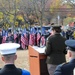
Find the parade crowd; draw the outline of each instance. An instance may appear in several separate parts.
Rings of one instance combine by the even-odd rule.
[[[46,48],[45,48],[45,53],[44,54],[47,56],[46,63],[47,64],[48,73],[49,73],[49,75],[62,75],[63,74],[63,75],[66,75],[66,72],[63,70],[63,71],[61,70],[62,67],[65,68],[65,67],[62,66],[66,65],[66,63],[63,65],[62,63],[66,62],[66,58],[65,57],[66,54],[67,54],[67,51],[66,51],[66,46],[70,48],[67,48],[68,49],[68,52],[69,50],[75,51],[75,40],[74,40],[75,39],[75,31],[74,28],[73,29],[69,27],[67,30],[65,30],[62,28],[62,26],[56,26],[56,25],[52,26],[49,29],[46,29],[42,27],[41,29],[39,29],[37,28],[36,30],[35,27],[30,28],[28,31],[26,28],[25,29],[21,29],[21,30],[14,30],[14,32],[12,32],[12,29],[4,30],[4,29],[0,28],[0,44],[5,46],[5,47],[3,48],[3,46],[1,46],[2,49],[1,49],[4,54],[2,54],[3,55],[3,58],[7,58],[5,57],[6,55],[4,55],[5,54],[5,52],[3,52],[5,50],[6,51],[8,49],[9,50],[8,47],[6,46],[8,44],[8,45],[13,43],[16,43],[19,44],[19,47],[16,48],[22,49],[23,51],[24,49],[28,49],[28,46],[31,45],[31,46],[38,46],[38,47],[43,47],[46,46]],[[67,75],[70,75],[71,73],[73,73],[73,68],[75,67],[71,66],[72,68],[71,70],[69,69],[70,68],[69,66],[66,66],[66,68],[69,67],[68,69],[71,71],[69,72],[70,74]],[[74,55],[74,52],[72,52],[71,51],[69,52],[70,54],[69,55],[71,54],[71,56],[68,56],[72,58],[72,53]],[[12,44],[10,48],[12,49]],[[29,72],[27,72],[28,73],[28,75],[30,75]],[[14,49],[15,45],[13,46]],[[58,65],[62,64],[61,66]],[[4,43],[6,43],[6,45]],[[9,55],[9,53],[7,55]],[[67,41],[65,42],[65,41]],[[72,42],[70,43],[70,42]],[[60,46],[59,46],[60,45]],[[6,49],[7,48],[7,49]],[[13,52],[13,51],[12,52]],[[71,52],[71,53],[70,53]],[[15,55],[14,55],[15,56]],[[69,63],[68,63],[69,64]]]
[[[0,29],[0,43],[11,42],[19,43],[20,45],[20,49],[28,49],[28,45],[32,45],[33,46],[34,45],[39,47],[42,46],[46,46],[46,41],[49,35],[50,37],[52,33],[51,30],[51,28],[47,30],[43,29],[45,28],[37,29],[37,30],[33,27],[29,30],[25,29],[21,30],[14,30],[14,32],[12,32],[12,29],[4,30],[5,29]],[[60,33],[62,36],[67,38],[68,39],[75,39],[75,31],[72,29],[68,29],[65,31],[62,29],[61,33]]]
[[[40,44],[40,40],[43,46],[44,45],[45,47],[46,41],[46,40],[43,34],[44,34],[44,29],[42,34],[41,36],[40,30],[35,30],[34,26],[33,28],[32,28],[29,30],[25,29],[21,30],[16,30],[13,32],[12,33],[12,29],[4,30],[5,29],[0,29],[0,43],[11,42],[19,43],[20,45],[20,49],[28,49],[28,45],[33,45],[31,46],[35,45],[39,46]]]

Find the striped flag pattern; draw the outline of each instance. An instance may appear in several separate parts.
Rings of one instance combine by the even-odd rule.
[[[25,48],[25,39],[23,33],[21,36],[21,46],[24,50]]]
[[[29,45],[34,45],[35,43],[35,32],[34,28],[31,28],[29,40]]]
[[[5,43],[6,41],[7,36],[8,36],[7,32],[4,32],[3,35],[2,43]]]
[[[25,44],[27,47],[29,43],[28,42],[28,38],[26,33],[24,33]]]
[[[39,43],[39,41],[41,37],[41,35],[38,31],[37,36],[37,46]]]
[[[45,37],[43,35],[41,38],[41,45],[44,46],[45,46],[46,42]]]

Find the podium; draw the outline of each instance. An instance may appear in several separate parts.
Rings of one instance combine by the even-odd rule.
[[[30,64],[30,73],[31,73],[31,75],[49,75],[47,70],[47,65],[46,65],[46,56],[44,55],[43,50],[41,50],[42,48],[38,48],[37,46],[36,49],[33,46],[29,46],[29,64]],[[40,50],[40,51],[39,51]],[[41,52],[40,51],[41,51]]]

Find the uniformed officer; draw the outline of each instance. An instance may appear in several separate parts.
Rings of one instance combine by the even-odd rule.
[[[2,28],[0,26],[0,45],[2,42],[2,38],[3,40],[2,33]]]
[[[0,44],[0,48],[1,58],[2,60],[5,64],[3,68],[1,68],[0,73],[0,75],[30,75],[30,72],[26,70],[21,69],[16,67],[15,64],[14,65],[16,58],[17,60],[16,49],[20,47],[20,45],[16,43],[2,43],[4,44]]]
[[[67,53],[69,58],[69,62],[58,65],[54,73],[54,75],[73,75],[73,70],[75,67],[75,40],[66,40],[65,43],[67,46]]]
[[[65,39],[62,35],[61,37],[60,31],[61,33],[61,26],[54,25],[53,27],[52,25],[52,30],[53,34],[50,36],[48,38],[46,45],[45,53],[47,56],[47,60],[46,61],[49,74],[49,75],[53,75],[54,73],[54,69],[55,71],[56,66],[66,61],[65,55],[66,53],[66,47],[65,43],[66,37]]]
[[[8,31],[8,35],[6,39],[6,42],[14,42],[14,35],[13,37],[12,32],[10,28]]]

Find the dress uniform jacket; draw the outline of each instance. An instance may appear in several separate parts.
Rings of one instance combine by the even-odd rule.
[[[25,70],[24,72],[24,69],[22,73],[22,69],[14,67],[16,66],[12,64],[7,64],[9,65],[5,65],[0,71],[0,75],[30,75],[30,73],[29,72]]]
[[[62,64],[58,66],[57,67],[54,73],[54,75],[73,75],[73,70],[75,67],[75,59],[72,59],[70,62]]]
[[[65,47],[66,48],[65,42],[66,38],[62,37],[60,34],[57,34],[50,36],[47,41],[47,45],[46,48],[45,53],[47,56],[47,62],[46,60],[47,64],[51,64],[56,65],[60,64],[66,61],[65,57],[66,51]]]
[[[6,38],[6,42],[14,42],[14,36],[12,34],[11,36],[9,36]]]
[[[2,39],[3,39],[2,35],[0,35],[0,45],[2,43]]]

